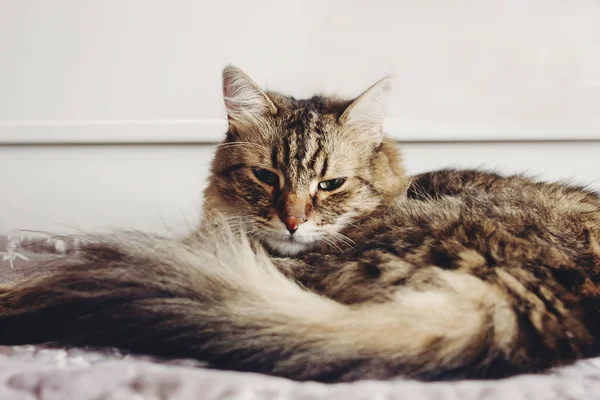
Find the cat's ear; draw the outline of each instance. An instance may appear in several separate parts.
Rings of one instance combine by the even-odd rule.
[[[392,78],[386,77],[373,85],[354,100],[347,108],[341,116],[339,120],[343,127],[358,139],[364,139],[371,142],[376,145],[380,144],[383,138],[383,124],[386,116],[390,94],[392,89]]]
[[[251,123],[267,115],[276,113],[277,109],[273,103],[265,93],[243,71],[236,67],[230,65],[225,67],[222,73],[223,97],[228,117],[229,122],[233,124],[240,123]]]

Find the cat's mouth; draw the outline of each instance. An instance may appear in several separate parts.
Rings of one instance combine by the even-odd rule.
[[[273,251],[284,256],[291,256],[306,252],[314,247],[316,240],[312,238],[308,238],[302,235],[295,234],[291,235],[289,234],[280,234],[276,235],[270,234],[263,236],[263,242]]]
[[[283,235],[279,237],[276,237],[275,239],[284,243],[310,244],[315,242],[314,238],[304,236],[304,235],[293,234],[291,235]]]

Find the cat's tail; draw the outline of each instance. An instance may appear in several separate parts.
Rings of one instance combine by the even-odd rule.
[[[214,367],[260,372],[301,380],[345,381],[363,378],[385,379],[402,374],[423,379],[466,376],[490,376],[494,369],[510,374],[509,359],[513,359],[518,334],[515,316],[501,296],[478,280],[465,274],[440,274],[430,290],[422,291],[400,287],[392,300],[384,303],[347,306],[308,291],[284,276],[261,250],[255,251],[246,238],[228,231],[213,235],[201,244],[188,244],[144,234],[128,233],[94,238],[67,256],[61,256],[43,266],[45,274],[0,290],[0,344],[56,342],[74,345],[113,346],[128,350],[166,356],[193,357],[210,362]]]

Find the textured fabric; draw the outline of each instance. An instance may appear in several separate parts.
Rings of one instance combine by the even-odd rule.
[[[386,382],[365,381],[348,384],[328,385],[310,382],[302,383],[257,374],[210,370],[202,367],[203,363],[193,360],[167,360],[150,357],[125,355],[114,349],[54,349],[32,346],[0,346],[0,400],[20,400],[37,399],[60,400],[175,399],[253,399],[266,400],[345,399],[349,400],[368,399],[448,399],[466,400],[477,399],[538,399],[542,400],[561,399],[600,399],[600,358],[582,361],[572,366],[561,368],[545,375],[525,375],[497,381],[469,381],[426,383],[400,379]],[[0,237],[0,282],[26,275],[36,268],[44,268],[40,260],[44,255],[68,250],[66,244],[60,240],[19,237]]]

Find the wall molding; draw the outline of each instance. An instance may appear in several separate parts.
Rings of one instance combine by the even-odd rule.
[[[226,121],[219,119],[200,119],[184,120],[167,119],[163,120],[76,120],[59,121],[55,120],[21,121],[0,121],[0,145],[73,144],[121,144],[214,143],[222,141],[226,127]],[[562,121],[556,121],[533,124],[480,125],[423,121],[396,118],[386,121],[385,131],[393,138],[402,142],[443,142],[518,141],[600,141],[600,118],[596,121],[584,121],[573,124]]]

